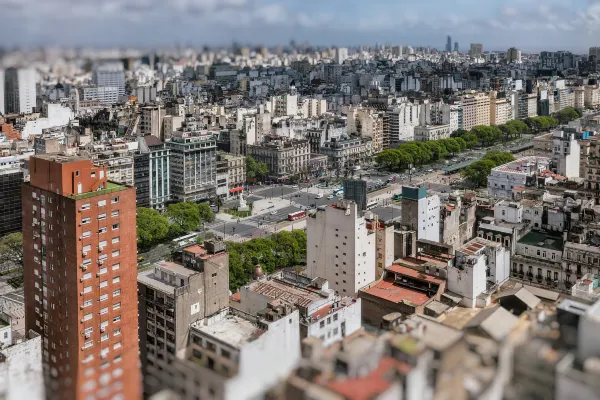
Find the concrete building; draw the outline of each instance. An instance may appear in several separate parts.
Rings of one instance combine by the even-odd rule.
[[[307,275],[312,278],[320,277],[326,279],[338,295],[349,296],[356,294],[360,288],[374,281],[376,270],[375,260],[376,238],[375,232],[368,230],[365,218],[359,215],[356,203],[342,200],[334,205],[317,210],[316,216],[307,219]]]
[[[92,79],[93,83],[99,87],[113,87],[117,88],[118,95],[121,96],[125,94],[125,73],[123,64],[119,62],[111,62],[107,63],[101,64],[94,68]]]
[[[483,239],[475,238],[455,252],[455,258],[454,265],[448,268],[447,287],[449,291],[462,297],[460,304],[463,306],[472,308],[476,306],[484,307],[487,305],[486,300],[480,297],[487,289],[487,282],[488,260],[486,253],[486,246],[491,245],[498,246],[493,242]],[[508,276],[509,263],[506,266],[506,276]]]
[[[584,106],[588,108],[594,108],[600,105],[600,87],[597,85],[591,86],[593,85],[589,85],[584,87]]]
[[[535,185],[536,174],[544,170],[547,170],[550,164],[550,160],[544,157],[531,156],[521,158],[503,165],[493,168],[488,178],[488,194],[492,197],[504,198],[509,199],[514,199],[515,191],[526,187]]]
[[[106,168],[94,166],[90,160],[59,155],[39,155],[30,158],[30,182],[23,186],[24,283],[25,287],[26,329],[34,331],[41,335],[44,344],[43,359],[47,399],[80,399],[91,395],[127,399],[140,399],[142,393],[139,360],[136,287],[137,263],[136,256],[135,189],[107,182]]]
[[[137,98],[138,104],[145,104],[152,103],[156,101],[156,88],[148,86],[141,86],[137,87],[133,93]]]
[[[521,50],[520,50],[513,47],[509,48],[506,54],[506,62],[510,64],[511,63],[521,63]]]
[[[183,124],[184,117],[178,116],[165,115],[162,120],[163,121],[162,134],[162,141],[166,141],[170,139],[176,131],[180,130]]]
[[[537,116],[538,99],[536,93],[527,93],[523,91],[519,91],[514,93],[512,98],[513,102],[514,119],[523,119]]]
[[[16,157],[11,156],[9,157],[0,157],[0,236],[10,233],[20,231],[22,226],[21,188],[24,176],[21,166],[20,160]]]
[[[205,131],[199,131],[191,132],[187,131],[178,133],[167,143],[167,147],[170,151],[169,162],[171,192],[172,198],[177,201],[196,201],[209,199],[216,190],[216,139],[213,134]]]
[[[335,62],[340,65],[342,65],[347,58],[348,60],[348,49],[346,48],[336,48],[335,51]]]
[[[358,132],[362,136],[371,138],[371,145],[373,154],[377,154],[385,149],[384,144],[383,113],[377,113],[371,109],[358,109],[356,115],[356,124],[361,128]]]
[[[107,178],[114,182],[130,186],[134,186],[134,160],[133,155],[129,150],[126,144],[116,144],[114,145],[106,146],[102,151],[90,154],[95,165],[106,167]]]
[[[397,147],[398,143],[414,140],[414,128],[419,125],[419,113],[420,109],[419,105],[404,101],[388,109],[384,116],[383,124],[384,136],[384,148]]]
[[[0,350],[0,395],[3,399],[10,400],[19,400],[23,399],[34,400],[42,400],[46,398],[42,358],[42,336],[30,330],[27,335],[14,339],[7,343],[3,342],[2,350]],[[8,322],[10,331],[10,319],[2,322]]]
[[[553,140],[553,172],[568,178],[579,178],[580,174],[580,146],[575,136],[575,133],[566,129],[554,131],[552,136]]]
[[[4,88],[4,112],[7,114],[30,114],[36,109],[37,101],[36,85],[37,79],[37,75],[35,69],[31,68],[9,68],[4,71],[4,80],[3,84]]]
[[[451,133],[451,129],[449,125],[437,125],[435,126],[427,125],[425,126],[418,126],[414,128],[414,141],[422,141],[437,140],[442,139],[449,138]]]
[[[418,187],[402,186],[402,202],[401,225],[406,226],[417,232],[417,238],[429,240],[435,242],[439,242],[440,238],[440,198],[436,195],[428,195],[426,187]]]
[[[227,180],[229,189],[236,189],[241,187],[245,184],[246,180],[246,161],[244,156],[238,156],[226,153],[222,153],[218,152],[217,155],[217,161],[226,161],[227,165],[227,170],[228,178]]]
[[[188,345],[190,326],[194,323],[223,310],[228,307],[229,273],[229,259],[224,244],[219,242],[208,242],[203,246],[195,245],[184,249],[183,266],[166,260],[155,264],[153,269],[138,274],[139,326],[144,327],[140,332],[141,359],[144,378],[144,391],[146,396],[154,394],[164,388],[178,389],[170,375],[164,372],[171,370],[170,365],[178,355],[185,352]]]
[[[162,130],[163,126],[163,120],[166,114],[166,110],[159,105],[153,106],[146,106],[141,108],[140,120],[138,127],[138,133],[143,136],[147,135],[151,135],[162,140],[165,137]]]
[[[343,137],[341,138],[332,140],[324,143],[320,149],[319,153],[328,157],[328,164],[330,168],[340,170],[356,166],[360,166],[363,162],[370,160],[373,155],[372,144],[372,139],[369,137]]]
[[[269,166],[270,176],[272,179],[281,180],[286,179],[292,176],[308,172],[308,165],[310,157],[310,146],[308,140],[286,139],[279,137],[266,137],[265,143],[258,145],[248,145],[246,148],[246,155],[253,157],[256,161],[265,163]]]
[[[149,135],[138,138],[138,153],[134,157],[134,170],[135,182],[138,206],[141,206],[140,201],[148,207],[160,210],[164,210],[167,202],[171,200],[170,185],[170,151],[163,142],[154,136]]]
[[[516,253],[512,258],[511,276],[515,279],[526,281],[540,285],[544,285],[550,288],[558,288],[559,284],[563,282],[564,278],[561,264],[563,249],[563,237],[555,232],[549,232],[531,231],[519,239],[516,245]]]
[[[461,100],[462,104],[462,129],[466,130],[470,130],[475,126],[486,125],[490,125],[490,99],[488,95],[484,93],[477,93],[464,96]]]
[[[91,85],[80,88],[80,100],[85,101],[97,101],[103,105],[109,105],[114,104],[118,102],[120,94],[119,95],[120,88],[116,86],[103,86]]]
[[[513,119],[512,105],[509,99],[505,97],[501,98],[496,98],[495,94],[490,96],[490,125],[501,125]]]
[[[297,95],[293,94],[283,94],[285,95],[276,96],[272,97],[270,101],[267,105],[266,110],[274,117],[296,116],[298,113],[298,99]]]
[[[452,255],[461,245],[475,236],[476,214],[475,216],[477,200],[475,196],[471,194],[467,194],[462,197],[451,193],[448,197],[448,202],[441,207],[440,223],[441,229],[441,233],[440,242],[450,246]]]
[[[300,316],[300,335],[301,339],[308,337],[319,338],[325,347],[342,340],[353,334],[361,328],[361,302],[358,298],[337,295],[324,278],[308,278],[290,271],[282,271],[267,277],[262,277],[255,281],[240,288],[239,298],[232,306],[251,315],[255,315],[266,309],[270,302],[279,301],[290,304],[293,309],[298,309]]]
[[[482,57],[483,51],[483,45],[481,44],[473,44],[473,42],[470,46],[470,48],[469,55],[472,57],[478,58]]]

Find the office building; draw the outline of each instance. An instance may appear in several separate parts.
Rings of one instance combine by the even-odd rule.
[[[499,98],[496,97],[496,92],[490,92],[490,125],[501,125],[513,119],[513,114],[511,101],[505,97]]]
[[[138,151],[134,156],[134,178],[136,189],[137,207],[150,207],[159,210],[164,210],[166,203],[171,199],[170,188],[170,151],[165,144],[156,137],[149,135],[138,138]]]
[[[115,86],[102,86],[93,85],[89,86],[82,87],[79,91],[80,100],[89,101],[97,101],[101,104],[106,104],[108,105],[116,103],[119,101],[119,87]]]
[[[335,62],[341,66],[348,57],[348,49],[346,48],[336,48],[335,53]]]
[[[372,147],[372,139],[369,137],[354,137],[347,137],[335,138],[330,141],[324,143],[320,149],[319,153],[328,157],[328,163],[330,167],[339,170],[359,166],[364,162],[370,160],[373,154]]]
[[[450,138],[451,130],[450,125],[428,125],[424,126],[418,126],[414,128],[414,136],[415,141],[426,141],[443,139]]]
[[[42,336],[44,373],[47,399],[86,399],[93,395],[99,398],[141,399],[141,376],[139,366],[139,357],[136,290],[137,284],[135,189],[107,181],[105,167],[94,166],[90,160],[74,156],[52,155],[38,155],[30,158],[30,182],[23,185],[24,286],[25,290],[26,329],[35,331]]]
[[[125,72],[123,64],[119,62],[103,63],[95,67],[92,75],[93,84],[99,87],[112,87],[117,88],[118,95],[120,96],[125,94]]]
[[[351,201],[342,200],[331,206],[317,209],[316,215],[307,220],[307,275],[312,278],[320,277],[329,281],[330,287],[335,290],[338,294],[346,296],[355,295],[360,288],[374,281],[376,269],[375,262],[376,236],[374,231],[367,229],[365,218],[359,214],[357,204]]]
[[[273,179],[283,180],[295,175],[302,173],[307,173],[310,156],[310,145],[308,140],[287,139],[282,137],[272,137],[266,137],[265,143],[258,145],[247,145],[247,155],[252,157],[258,162],[263,162],[267,164],[270,172],[269,176]]]
[[[4,110],[6,114],[28,114],[34,112],[37,102],[36,88],[37,74],[34,68],[9,68],[4,71]]]
[[[471,57],[475,57],[478,58],[482,56],[483,52],[483,45],[481,44],[471,44],[469,53]]]
[[[246,161],[244,156],[238,156],[226,153],[217,153],[217,161],[226,161],[227,178],[227,182],[230,190],[239,188],[244,186],[246,179]]]
[[[205,131],[188,131],[176,133],[167,144],[167,148],[170,149],[170,174],[171,194],[174,201],[193,201],[206,200],[214,196],[216,189],[216,175],[217,171],[216,164],[216,139],[214,135]]]
[[[21,186],[23,182],[23,172],[18,158],[10,156],[11,157],[0,157],[0,236],[13,232],[17,232],[21,230],[22,225],[21,206]]]
[[[367,209],[367,184],[366,180],[344,180],[343,183],[344,195],[344,199],[352,201],[356,203],[357,205],[359,215]]]
[[[414,128],[419,125],[419,121],[420,109],[419,105],[406,101],[399,104],[388,109],[384,116],[383,124],[384,136],[384,148],[394,147],[403,142],[414,140]]]
[[[452,50],[452,39],[450,35],[448,35],[447,38],[447,40],[445,48],[446,52],[451,52]]]
[[[459,44],[460,43],[456,42],[454,44],[454,52],[457,53],[459,52]]]
[[[440,198],[436,195],[428,195],[426,187],[422,186],[418,187],[402,186],[402,203],[401,224],[417,232],[417,239],[424,239],[439,243],[440,237]]]
[[[521,51],[513,47],[512,47],[510,48],[509,48],[506,54],[506,62],[510,64],[511,63],[515,62],[516,63],[521,63]]]
[[[167,387],[179,392],[178,386],[167,372],[178,354],[184,353],[188,345],[190,326],[194,323],[227,308],[229,300],[229,258],[223,243],[207,241],[204,246],[194,245],[183,250],[183,265],[168,261],[157,262],[151,270],[142,272],[138,276],[139,326],[144,327],[140,332],[140,343],[145,395],[151,395]]]
[[[145,104],[152,103],[156,101],[156,88],[149,86],[145,86],[139,87],[132,93],[137,97],[138,104]]]

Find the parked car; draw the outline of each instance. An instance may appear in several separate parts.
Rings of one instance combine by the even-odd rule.
[[[326,198],[329,200],[333,199],[334,197],[334,195],[330,195]]]
[[[318,193],[320,194],[317,194],[315,198],[318,199],[319,199],[323,198],[323,194],[322,193]]]

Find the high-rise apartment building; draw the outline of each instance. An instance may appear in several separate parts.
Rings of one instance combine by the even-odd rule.
[[[452,50],[452,39],[450,35],[448,35],[447,38],[447,40],[445,48],[446,52],[451,52]]]
[[[464,96],[462,100],[462,129],[469,130],[475,126],[484,125],[490,125],[490,97],[484,93],[476,93],[474,94]]]
[[[125,73],[123,64],[119,62],[114,62],[112,63],[107,63],[96,66],[93,72],[93,83],[99,87],[117,87],[119,95],[125,95]]]
[[[23,172],[20,166],[20,159],[11,156],[9,157],[0,157],[0,236],[9,233],[21,230],[21,209],[21,186],[23,182]]]
[[[167,144],[170,151],[170,175],[171,193],[174,200],[181,201],[192,201],[205,200],[211,197],[216,189],[216,151],[217,147],[215,136],[205,131],[189,132],[177,132]]]
[[[162,140],[164,139],[164,135],[161,128],[163,127],[163,120],[166,114],[166,110],[159,105],[154,105],[150,106],[146,106],[141,108],[140,120],[139,125],[139,133],[142,135],[151,135],[156,137]]]
[[[90,398],[139,399],[141,395],[141,378],[139,360],[137,312],[137,277],[135,189],[107,182],[106,167],[93,165],[91,161],[80,157],[57,155],[39,155],[30,158],[30,181],[22,188],[23,214],[25,307],[26,311],[26,328],[42,335],[44,372],[47,399],[86,399]]]
[[[428,195],[426,187],[416,187],[402,186],[402,203],[401,224],[417,232],[417,238],[422,239],[439,242],[440,238],[440,198],[436,195]]]
[[[509,48],[506,54],[506,63],[510,63],[514,62],[519,63],[521,62],[521,51],[513,47]]]
[[[482,44],[472,43],[470,47],[470,52],[469,52],[471,57],[481,57],[483,53],[483,46]]]
[[[374,281],[376,269],[375,262],[376,236],[374,231],[367,229],[367,225],[364,217],[360,215],[357,204],[347,200],[342,200],[334,205],[318,210],[314,218],[309,218],[307,222],[307,275],[312,278],[320,277],[328,280],[331,288],[341,295],[355,295],[360,288]]]
[[[596,60],[600,60],[600,47],[590,47],[589,50],[589,57],[595,57]]]
[[[36,106],[36,71],[32,68],[7,68],[4,73],[4,103],[5,113],[21,113],[25,114],[32,113]]]

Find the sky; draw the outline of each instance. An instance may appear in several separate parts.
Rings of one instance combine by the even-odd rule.
[[[485,50],[504,50],[514,46],[524,51],[563,50],[586,53],[588,46],[600,46],[600,0],[323,0],[0,0],[0,13],[3,17],[0,26],[0,44],[4,46],[123,46],[156,47],[175,45],[228,45],[235,41],[241,44],[287,45],[292,39],[299,43],[343,46],[384,44],[422,46],[429,46],[444,49],[447,34],[466,52],[470,43],[482,43]]]

